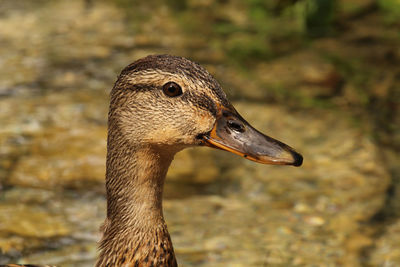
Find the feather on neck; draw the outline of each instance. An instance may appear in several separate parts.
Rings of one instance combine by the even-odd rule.
[[[160,266],[173,267],[177,266],[171,240],[163,217],[162,206],[163,185],[168,168],[176,152],[164,147],[144,146],[132,145],[123,140],[122,135],[114,133],[114,129],[110,126],[109,131],[106,178],[107,200],[107,218],[102,228],[103,232],[103,237],[100,243],[100,256],[96,266]]]

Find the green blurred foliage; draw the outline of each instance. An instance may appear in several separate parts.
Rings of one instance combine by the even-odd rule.
[[[378,4],[381,9],[387,14],[386,20],[391,23],[392,22],[399,22],[400,20],[400,0],[378,0]]]
[[[203,1],[183,0],[170,0],[166,1],[154,0],[149,0],[145,2],[136,0],[109,0],[120,6],[126,12],[127,20],[131,22],[132,27],[136,32],[140,32],[143,25],[152,15],[152,9],[166,4],[175,15],[175,19],[187,34],[205,37],[210,45],[225,52],[233,62],[242,62],[251,59],[266,60],[278,55],[276,47],[280,45],[281,40],[287,41],[289,47],[284,52],[302,43],[308,37],[316,38],[333,34],[333,25],[339,4],[337,0],[279,0],[275,1],[255,0],[242,1],[236,0]],[[387,7],[386,2],[396,2],[396,0],[381,0],[382,6]]]
[[[270,58],[275,54],[272,42],[277,39],[294,38],[301,38],[305,32],[305,24],[308,1],[274,1],[252,0],[247,1],[231,0],[208,1],[174,0],[163,1],[155,0],[149,0],[144,3],[136,0],[108,0],[114,2],[123,9],[134,30],[140,32],[142,26],[152,15],[152,7],[161,6],[166,3],[169,9],[175,14],[175,18],[186,34],[206,38],[209,45],[222,50],[229,55],[229,60],[241,62],[256,58],[261,60]]]
[[[307,0],[307,11],[305,15],[305,27],[306,25],[308,35],[312,37],[320,37],[329,34],[332,30],[332,21],[333,23],[337,2],[334,0]]]

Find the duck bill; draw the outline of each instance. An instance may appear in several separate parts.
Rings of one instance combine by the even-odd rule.
[[[216,121],[212,130],[207,134],[203,136],[203,144],[207,146],[220,149],[231,152],[253,161],[265,164],[301,166],[303,160],[302,156],[289,146],[277,140],[263,134],[251,126],[247,121],[243,119],[233,107],[228,108],[222,107],[218,113]]]

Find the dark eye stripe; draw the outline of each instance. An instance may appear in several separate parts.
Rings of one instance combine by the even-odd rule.
[[[181,99],[187,102],[192,104],[197,107],[207,111],[210,111],[213,115],[217,115],[217,110],[216,106],[213,101],[209,96],[204,93],[195,94],[191,93],[192,94],[184,94]]]
[[[139,84],[127,85],[126,88],[132,89],[130,90],[141,91],[149,91],[154,90],[154,87],[153,86],[148,84],[144,84],[138,83]]]

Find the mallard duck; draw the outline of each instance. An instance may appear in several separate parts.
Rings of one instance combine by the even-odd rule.
[[[229,151],[254,161],[262,163],[301,166],[303,157],[290,147],[259,132],[243,119],[228,100],[220,85],[203,67],[185,58],[167,55],[154,55],[140,59],[123,69],[111,92],[111,100],[108,121],[107,167],[106,176],[107,206],[107,217],[103,226],[103,236],[100,243],[100,254],[96,267],[113,266],[160,266],[173,267],[177,265],[172,244],[163,215],[162,206],[163,185],[167,171],[174,156],[179,151],[187,147],[202,145]]]
[[[102,227],[103,234],[100,244],[100,253],[96,267],[115,266],[158,266],[173,267],[177,265],[171,240],[163,215],[162,204],[163,184],[170,164],[175,154],[182,149],[193,146],[207,146],[224,150],[237,154],[247,159],[262,163],[301,166],[303,157],[289,146],[259,132],[241,117],[229,101],[218,82],[200,65],[181,57],[166,55],[151,55],[136,61],[122,70],[112,90],[108,118],[108,134],[106,172],[107,217]]]

